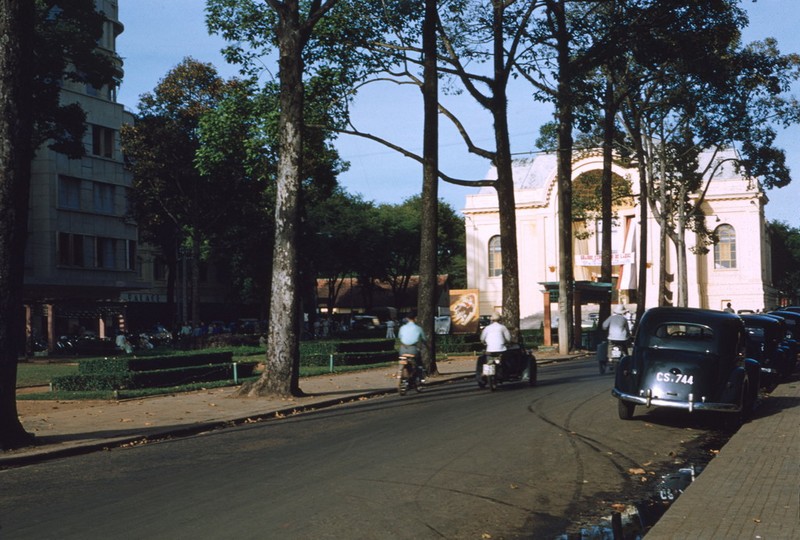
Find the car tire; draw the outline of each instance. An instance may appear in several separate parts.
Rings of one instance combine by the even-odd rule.
[[[635,411],[635,404],[624,401],[620,399],[618,402],[618,415],[621,420],[628,420],[632,419]]]

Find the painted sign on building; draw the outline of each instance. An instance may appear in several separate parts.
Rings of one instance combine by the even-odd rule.
[[[479,289],[455,289],[450,291],[450,306],[451,328],[451,333],[477,333],[479,329]]]
[[[595,254],[593,255],[577,255],[576,264],[579,266],[601,266],[602,254]],[[631,264],[635,263],[635,253],[612,253],[612,265],[618,265]]]

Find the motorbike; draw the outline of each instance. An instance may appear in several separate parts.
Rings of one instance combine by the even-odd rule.
[[[605,374],[606,370],[613,372],[623,356],[627,354],[628,345],[626,341],[608,341],[600,344],[598,348],[597,353],[600,375]]]
[[[529,386],[534,386],[537,381],[537,366],[535,358],[527,349],[518,345],[512,345],[505,351],[501,352],[487,353],[479,357],[476,367],[476,380],[480,388],[488,387],[493,391],[501,384],[507,382],[527,382]]]
[[[401,354],[398,361],[398,372],[397,376],[398,382],[398,392],[401,396],[406,394],[409,389],[413,389],[417,392],[422,392],[424,386],[425,378],[423,368],[417,366],[414,354]]]

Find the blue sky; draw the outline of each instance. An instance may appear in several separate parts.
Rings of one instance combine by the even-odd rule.
[[[117,99],[130,110],[136,111],[140,95],[153,89],[160,79],[186,56],[214,64],[223,77],[237,75],[237,67],[226,65],[219,52],[224,43],[220,38],[208,35],[204,21],[204,2],[200,0],[119,0],[119,17],[125,28],[117,42],[117,51],[124,60],[125,76]],[[336,143],[342,158],[350,163],[350,170],[340,177],[341,184],[352,193],[359,193],[366,199],[381,203],[397,203],[421,191],[421,168],[414,162],[376,143],[344,135]],[[363,131],[369,131],[414,150],[421,149],[421,101],[416,89],[377,85],[360,93],[353,108],[353,122]],[[800,52],[800,34],[797,30],[800,8],[799,0],[747,0],[742,4],[748,11],[752,23],[743,35],[746,42],[775,36],[783,53]],[[784,221],[795,227],[800,227],[800,213],[796,210],[800,197],[800,127],[793,127],[779,134],[778,142],[787,151],[788,161],[795,178],[791,186],[766,192],[770,200],[766,210],[768,219]],[[523,154],[533,149],[539,126],[548,120],[551,112],[549,105],[534,103],[521,91],[510,97],[510,129],[515,151]],[[451,176],[464,179],[482,179],[489,167],[486,161],[464,152],[460,138],[443,118],[441,125],[440,144],[441,169]],[[463,97],[450,97],[448,103],[464,120],[477,144],[491,145],[491,119]],[[473,189],[440,183],[440,196],[458,210],[463,208],[466,195],[477,192]],[[800,84],[795,84],[794,93],[800,97]]]

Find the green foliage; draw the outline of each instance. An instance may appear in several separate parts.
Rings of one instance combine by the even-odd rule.
[[[782,297],[795,304],[800,302],[800,228],[793,227],[783,221],[768,222],[767,229],[770,241],[772,258],[771,263],[773,285],[779,290]]]
[[[379,351],[395,351],[396,341],[392,339],[384,339],[382,340],[345,341],[340,342],[336,344],[336,352],[341,353],[353,353]]]
[[[232,353],[213,353],[180,356],[140,358],[100,359],[81,362],[78,374],[55,377],[52,381],[54,388],[65,391],[85,391],[161,387],[209,381],[232,379],[233,375]],[[244,378],[252,375],[257,362],[239,362],[236,367],[238,376]]]
[[[80,361],[78,370],[80,374],[111,373],[125,373],[131,371],[145,371],[186,367],[214,364],[231,363],[234,355],[229,351],[222,352],[196,352],[192,354],[144,357],[122,357],[89,359]]]
[[[51,148],[72,158],[79,158],[85,154],[83,137],[86,130],[85,113],[77,103],[61,103],[62,81],[90,85],[98,89],[108,85],[116,85],[122,75],[117,60],[96,46],[102,35],[105,17],[97,12],[94,0],[35,0],[37,19],[34,39],[35,73],[33,96],[35,104],[35,124],[34,147],[48,140]]]
[[[62,363],[19,363],[17,367],[17,377],[16,384],[17,388],[24,387],[49,385],[53,377],[58,376],[76,374],[78,369],[78,365]]]

